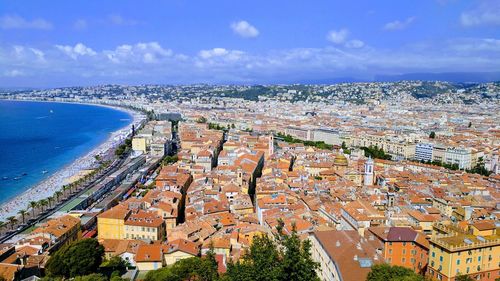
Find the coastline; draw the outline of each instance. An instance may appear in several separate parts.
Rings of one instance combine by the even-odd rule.
[[[111,149],[115,149],[127,136],[130,132],[130,128],[133,123],[136,128],[144,120],[145,116],[134,110],[122,107],[103,104],[74,102],[54,101],[42,101],[34,99],[30,100],[22,99],[3,99],[10,101],[42,102],[57,103],[69,103],[93,106],[101,106],[125,112],[130,116],[131,120],[128,124],[113,132],[102,142],[97,145],[80,157],[65,165],[48,177],[31,186],[22,193],[7,201],[0,204],[0,221],[6,221],[9,216],[18,216],[18,211],[23,210],[28,210],[28,204],[32,201],[38,201],[53,195],[56,191],[60,190],[65,181],[70,178],[77,175],[82,171],[90,168],[96,164],[95,154],[104,154]]]

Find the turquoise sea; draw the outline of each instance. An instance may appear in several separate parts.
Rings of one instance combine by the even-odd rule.
[[[131,123],[132,118],[128,113],[104,107],[78,104],[42,102],[6,101],[0,100],[0,203],[10,200],[65,166],[87,153],[107,139],[111,133]]]

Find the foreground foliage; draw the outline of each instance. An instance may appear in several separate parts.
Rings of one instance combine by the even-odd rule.
[[[229,261],[227,268],[227,273],[218,275],[217,270],[217,263],[212,250],[207,255],[201,258],[195,257],[178,261],[174,265],[149,272],[146,276],[145,281],[173,281],[192,280],[213,281],[217,280],[228,281],[319,281],[315,271],[319,265],[311,259],[311,246],[309,240],[301,241],[294,230],[290,236],[283,233],[283,223],[280,221],[277,231],[278,234],[273,239],[265,235],[255,237],[250,248],[238,262],[234,263]]]
[[[417,274],[410,269],[400,266],[393,266],[386,264],[373,265],[370,272],[367,277],[367,281],[425,281],[426,279],[422,276]]]
[[[122,280],[120,276],[126,271],[126,263],[119,257],[114,257],[109,260],[104,260],[104,247],[98,243],[97,239],[84,239],[64,246],[52,254],[45,267],[47,276],[45,280],[56,280],[68,278],[75,278],[76,281],[106,281],[110,279],[114,281],[118,281]]]
[[[171,266],[148,272],[145,278],[145,281],[171,281],[194,280],[207,281],[218,280],[217,263],[213,252],[211,249],[204,258],[194,257],[180,260]]]

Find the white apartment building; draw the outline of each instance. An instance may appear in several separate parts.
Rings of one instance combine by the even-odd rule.
[[[415,149],[415,159],[419,161],[432,161],[433,157],[433,151],[434,145],[431,143],[417,143]]]

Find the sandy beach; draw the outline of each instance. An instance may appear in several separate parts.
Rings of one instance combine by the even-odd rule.
[[[77,159],[63,168],[21,194],[9,201],[4,203],[0,207],[0,221],[6,221],[9,216],[18,216],[18,211],[23,209],[28,210],[29,202],[41,200],[53,195],[56,191],[60,190],[67,179],[74,176],[78,175],[82,170],[86,170],[95,166],[96,162],[95,155],[100,154],[104,155],[110,149],[114,150],[127,136],[130,133],[132,124],[134,124],[136,128],[145,117],[139,113],[131,110],[118,107],[96,104],[88,104],[90,105],[110,107],[114,109],[127,112],[132,118],[132,122],[126,126],[114,132],[102,143],[83,156]]]

